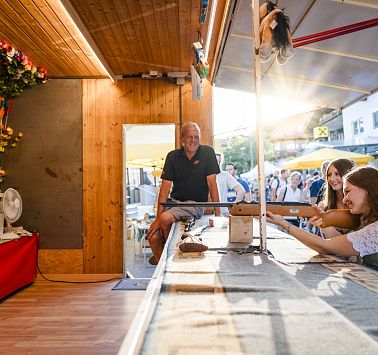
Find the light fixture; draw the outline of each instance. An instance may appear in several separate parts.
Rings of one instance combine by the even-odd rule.
[[[80,27],[87,33],[87,29],[76,12],[74,8],[68,0],[56,0],[56,2],[60,7],[65,15],[71,22],[73,26],[82,39],[93,56],[101,68],[107,75],[112,82],[115,83],[112,72],[107,63],[108,69],[100,59],[99,56],[105,61],[100,51],[88,32],[87,34],[88,38],[84,35]],[[94,47],[98,53],[93,49]],[[92,41],[92,44],[88,43]]]
[[[204,50],[205,58],[206,62],[207,60],[210,47],[211,38],[213,29],[215,16],[217,5],[218,0],[213,0],[212,4],[211,9],[209,24],[206,38]]]

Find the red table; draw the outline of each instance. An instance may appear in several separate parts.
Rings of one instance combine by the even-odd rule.
[[[34,281],[37,274],[38,241],[38,235],[34,234],[31,236],[27,236],[17,239],[1,243],[0,244],[0,299],[1,299],[22,287]]]

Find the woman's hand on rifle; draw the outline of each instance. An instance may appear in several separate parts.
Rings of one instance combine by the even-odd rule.
[[[282,228],[287,227],[285,226],[289,223],[288,222],[284,220],[284,219],[281,215],[275,214],[269,211],[266,212],[267,216],[267,222],[272,223]]]
[[[315,215],[309,219],[309,222],[313,225],[317,227],[321,227],[322,223],[323,223],[323,219],[322,218]],[[316,205],[314,206],[319,213],[323,213],[325,212],[320,206]]]

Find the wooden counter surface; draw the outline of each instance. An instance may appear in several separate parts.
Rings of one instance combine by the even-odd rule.
[[[155,298],[156,302],[143,305],[150,308],[151,317],[146,317],[143,327],[140,319],[138,325],[139,333],[131,334],[138,337],[140,346],[131,348],[126,341],[122,352],[150,354],[261,354],[315,354],[378,353],[376,334],[378,315],[372,315],[376,310],[378,299],[376,292],[353,281],[336,270],[330,270],[323,265],[345,269],[354,265],[371,277],[373,286],[377,284],[378,274],[361,266],[350,264],[331,256],[319,256],[290,236],[268,226],[268,248],[270,255],[255,253],[240,254],[237,248],[245,248],[249,245],[229,243],[227,229],[207,228],[201,236],[210,249],[202,255],[188,257],[180,253],[178,247],[183,226],[176,225],[167,244],[164,259],[161,263],[159,291]],[[361,313],[359,319],[352,310],[357,304],[369,320],[364,321]],[[335,292],[336,288],[341,297],[327,302],[328,292]],[[338,305],[345,306],[347,298],[351,309],[349,313],[338,310]],[[358,291],[360,297],[352,301],[348,290],[354,294]],[[366,330],[371,324],[375,324],[370,333]],[[258,225],[254,223],[256,237]],[[253,244],[259,243],[257,238]]]

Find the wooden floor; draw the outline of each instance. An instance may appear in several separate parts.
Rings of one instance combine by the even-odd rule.
[[[0,302],[0,354],[23,354],[27,353],[50,354],[85,354],[91,353],[108,354],[116,354],[120,347],[135,313],[143,297],[145,291],[112,291],[111,288],[116,284],[117,280],[103,283],[89,284],[54,283],[38,278],[33,284],[17,292]],[[104,275],[98,276],[92,275],[85,278],[108,279],[113,275]],[[62,279],[62,275],[46,275],[53,279]],[[83,276],[76,275],[68,278],[83,280]]]

